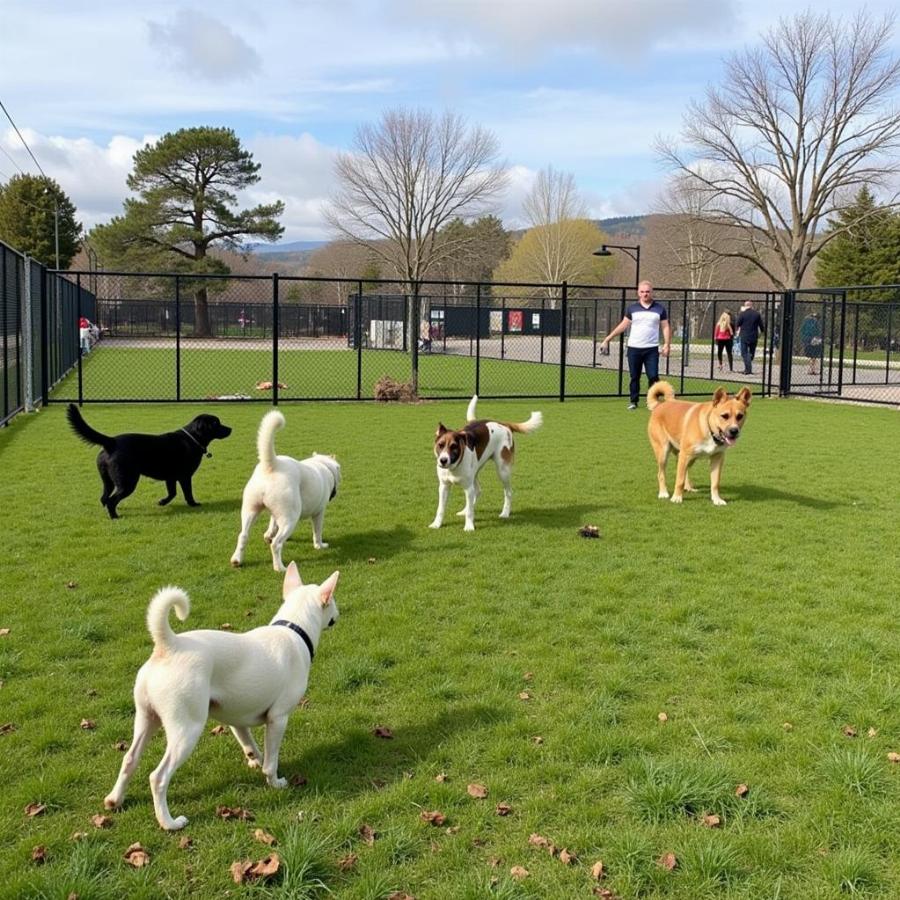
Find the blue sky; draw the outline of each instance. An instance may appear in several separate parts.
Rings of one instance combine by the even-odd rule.
[[[720,77],[726,55],[757,40],[781,16],[803,11],[809,4],[790,0],[617,0],[273,0],[267,4],[152,2],[2,0],[0,7],[0,96],[46,173],[57,180],[75,202],[86,228],[120,213],[134,150],[172,129],[205,124],[231,126],[262,166],[262,180],[245,203],[285,199],[285,240],[330,238],[321,210],[334,187],[332,169],[335,152],[350,148],[356,126],[376,120],[383,109],[403,106],[455,111],[495,132],[510,173],[510,188],[498,211],[510,225],[519,224],[521,201],[537,171],[548,165],[573,174],[592,215],[602,217],[651,211],[666,177],[651,149],[656,135],[677,135],[686,105]],[[0,182],[20,170],[37,171],[6,119],[0,120]],[[846,15],[859,7],[826,1],[815,8]],[[877,15],[892,8],[889,2],[869,2],[866,7]]]

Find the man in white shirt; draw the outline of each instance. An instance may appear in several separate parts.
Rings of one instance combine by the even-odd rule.
[[[650,281],[641,281],[638,286],[638,302],[629,304],[622,320],[601,342],[601,351],[606,352],[610,340],[630,327],[627,345],[627,353],[630,376],[630,397],[629,410],[637,409],[640,397],[640,379],[642,367],[647,373],[648,388],[659,380],[659,333],[662,328],[664,342],[661,353],[668,357],[671,345],[671,328],[665,307],[653,299],[653,289]]]

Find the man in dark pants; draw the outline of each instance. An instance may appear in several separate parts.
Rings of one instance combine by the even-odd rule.
[[[752,365],[760,332],[765,335],[765,329],[761,315],[753,306],[753,301],[748,299],[745,303],[745,307],[740,313],[736,321],[736,327],[741,343],[741,354],[744,364],[744,374],[753,374]]]
[[[638,302],[629,304],[626,308],[624,318],[601,342],[601,353],[606,353],[610,340],[630,327],[627,353],[630,376],[630,397],[629,410],[637,409],[640,397],[640,379],[642,367],[646,372],[649,387],[659,380],[659,332],[662,327],[664,342],[661,353],[665,356],[669,356],[671,341],[671,329],[665,307],[653,299],[652,284],[643,280],[638,286]]]

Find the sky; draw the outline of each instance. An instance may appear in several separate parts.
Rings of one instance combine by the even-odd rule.
[[[121,212],[135,150],[178,128],[206,125],[231,127],[261,166],[259,183],[241,199],[244,205],[284,200],[284,242],[332,238],[322,212],[336,186],[332,169],[337,152],[351,150],[356,129],[397,107],[455,112],[496,134],[511,183],[496,212],[512,227],[522,224],[521,204],[539,170],[548,166],[573,175],[592,218],[643,214],[654,209],[667,175],[652,150],[656,136],[677,136],[688,103],[721,77],[729,55],[753,44],[782,17],[806,10],[809,0],[401,0],[273,0],[264,4],[225,1],[214,4],[133,0],[0,0],[0,98],[45,173],[56,180],[75,204],[86,230]],[[0,112],[0,184],[18,172],[40,173],[9,122]],[[845,16],[861,6],[820,0],[814,8]],[[875,15],[888,11],[893,4],[872,0],[865,7]]]

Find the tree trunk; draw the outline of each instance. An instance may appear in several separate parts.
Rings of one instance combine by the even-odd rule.
[[[195,292],[194,337],[210,337],[211,335],[208,306],[208,292],[206,287],[202,287]]]

